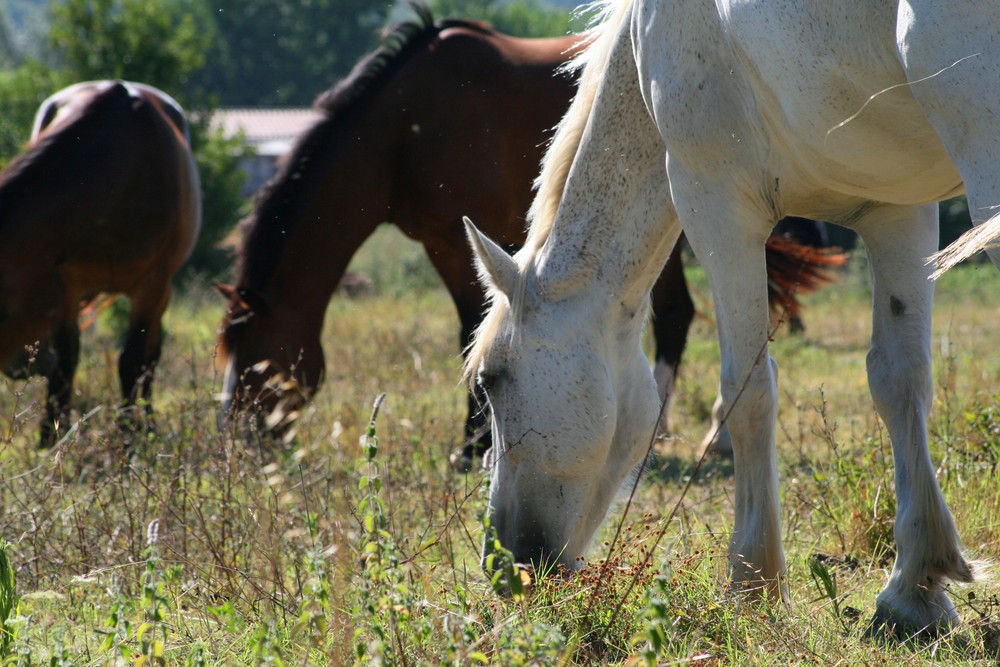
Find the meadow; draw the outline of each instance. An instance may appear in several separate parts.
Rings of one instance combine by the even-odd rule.
[[[584,569],[577,576],[536,579],[510,565],[506,572],[524,592],[501,600],[479,566],[487,477],[480,469],[463,476],[449,469],[448,456],[459,444],[465,409],[454,308],[418,248],[391,230],[381,230],[351,265],[372,279],[370,292],[330,302],[324,337],[328,372],[324,386],[299,417],[293,440],[277,443],[217,427],[214,341],[223,303],[209,286],[190,281],[175,298],[166,318],[169,335],[154,385],[157,430],[125,456],[114,418],[118,393],[114,307],[85,330],[70,433],[51,451],[35,448],[44,387],[40,381],[0,383],[0,537],[10,544],[0,551],[0,665],[580,665],[603,664],[648,665],[994,665],[1000,662],[1000,585],[988,582],[951,591],[964,623],[946,636],[901,643],[866,637],[867,621],[892,563],[893,479],[890,446],[868,396],[864,365],[871,320],[864,253],[856,252],[836,283],[804,299],[805,334],[776,330],[771,352],[779,363],[779,434],[785,543],[788,552],[790,605],[748,601],[726,592],[726,546],[732,519],[732,464],[718,460],[697,461],[717,387],[718,357],[710,298],[704,276],[693,262],[686,269],[699,314],[692,329],[673,411],[674,434],[658,440],[633,498],[613,512]],[[935,404],[929,427],[939,479],[971,558],[996,559],[1000,548],[1000,357],[995,348],[1000,320],[1000,278],[990,264],[961,265],[938,282],[934,332]]]

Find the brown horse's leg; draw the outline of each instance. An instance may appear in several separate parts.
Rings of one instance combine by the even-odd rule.
[[[661,429],[668,434],[672,431],[669,418],[670,403],[673,397],[677,374],[685,347],[689,329],[696,313],[683,272],[681,260],[682,236],[674,248],[660,277],[652,290],[653,327],[656,346],[655,361],[655,376],[661,400],[666,403],[662,413]]]
[[[170,286],[168,280],[159,282],[155,288],[137,292],[131,295],[132,301],[129,328],[119,360],[118,369],[123,398],[123,403],[119,418],[119,427],[125,431],[151,431],[154,427],[151,399],[153,374],[161,353],[162,339],[162,328],[161,319],[170,297]]]
[[[456,243],[463,241],[460,247],[447,244],[442,245],[429,242],[424,244],[429,258],[448,289],[457,310],[460,321],[460,340],[463,352],[472,340],[476,327],[481,323],[484,299],[469,251],[465,246],[462,234],[458,231],[450,241]],[[477,457],[483,456],[491,447],[490,421],[485,395],[477,388],[468,396],[468,410],[462,447],[451,454],[450,461],[455,469],[462,472],[470,471]],[[456,230],[462,230],[461,221],[455,220]]]
[[[490,448],[492,443],[488,408],[485,396],[478,386],[468,394],[468,410],[464,430],[463,444],[460,450],[453,452],[450,458],[452,466],[460,472],[467,472],[472,469],[476,459],[483,456]],[[460,338],[463,351],[467,348],[481,319],[482,296],[476,299],[469,299],[466,295],[451,293],[459,314],[461,326]]]
[[[53,333],[50,343],[54,351],[55,365],[47,376],[47,388],[46,411],[41,423],[39,447],[44,448],[52,447],[68,426],[73,380],[78,362],[80,346],[79,337],[79,330],[75,318],[59,325]]]
[[[140,321],[131,323],[122,352],[119,358],[118,370],[123,394],[123,403],[119,416],[119,426],[125,431],[147,431],[153,429],[151,398],[152,377],[160,355],[161,339],[159,321],[152,326]]]

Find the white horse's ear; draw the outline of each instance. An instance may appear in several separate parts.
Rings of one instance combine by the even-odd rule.
[[[509,297],[514,293],[514,289],[517,283],[519,271],[518,266],[514,259],[498,245],[478,230],[468,217],[463,217],[467,235],[474,254],[476,266],[480,276],[480,281],[487,287],[494,287]]]

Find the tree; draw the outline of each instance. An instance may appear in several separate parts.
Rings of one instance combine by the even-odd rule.
[[[155,85],[178,97],[189,76],[204,65],[205,53],[212,41],[214,26],[204,13],[194,11],[194,3],[180,0],[63,0],[52,5],[48,42],[64,67],[78,80],[103,79],[127,79]]]
[[[195,77],[197,85],[216,94],[220,106],[242,106],[309,105],[315,97],[348,72],[358,57],[377,43],[377,31],[389,10],[389,2],[366,0],[216,0],[211,6],[217,10],[215,18],[219,36],[208,53],[206,67]]]
[[[432,0],[429,5],[437,18],[460,18],[480,20],[490,23],[496,30],[509,34],[524,37],[537,37],[556,36],[580,31],[586,27],[586,20],[575,16],[571,11],[545,7],[536,0],[513,0],[509,2],[503,2],[499,0]]]
[[[233,261],[229,250],[219,247],[223,240],[232,232],[240,218],[245,214],[248,203],[241,193],[247,176],[239,167],[239,159],[254,152],[241,136],[227,138],[221,129],[209,127],[206,117],[197,119],[191,125],[192,145],[201,180],[202,194],[202,228],[196,245],[182,275],[203,278],[229,280]]]
[[[72,80],[66,73],[55,70],[32,59],[28,59],[19,67],[12,69],[0,69],[0,141],[0,167],[22,150],[29,138],[33,117],[41,102],[53,92],[69,84]]]
[[[13,65],[17,62],[17,53],[10,35],[11,34],[6,15],[2,7],[0,7],[0,67],[9,67]]]

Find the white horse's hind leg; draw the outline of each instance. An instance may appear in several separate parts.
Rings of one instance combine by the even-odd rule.
[[[867,361],[870,390],[878,412],[888,428],[894,455],[897,514],[894,529],[897,557],[887,585],[877,599],[875,629],[888,628],[901,635],[950,627],[958,617],[943,587],[950,581],[971,582],[972,570],[963,557],[954,522],[937,483],[928,449],[926,421],[932,400],[930,338],[933,286],[925,260],[936,248],[938,233],[936,204],[919,208],[879,208],[857,226],[868,250],[873,288],[873,330]]]
[[[941,140],[960,175],[966,191],[972,223],[982,229],[984,242],[1000,238],[1000,117],[996,114],[1000,106],[1000,44],[996,32],[996,3],[971,0],[956,0],[946,3],[935,0],[908,0],[901,3],[897,21],[897,46],[912,93]],[[1000,269],[1000,248],[995,246],[986,250],[995,266]],[[970,244],[973,250],[981,250],[981,244]]]

